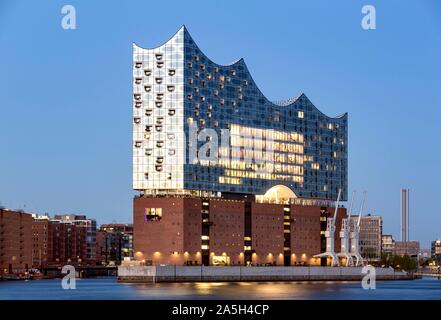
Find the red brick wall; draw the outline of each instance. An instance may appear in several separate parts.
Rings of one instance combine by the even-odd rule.
[[[35,220],[32,222],[33,242],[33,268],[39,268],[47,266],[53,261],[53,248],[52,229],[50,226],[51,221],[45,220]]]
[[[230,257],[230,264],[238,264],[243,263],[243,257],[241,254],[244,248],[244,201],[224,200],[214,200],[210,200],[210,219],[213,223],[210,229],[210,251],[216,255],[220,256],[223,253]]]
[[[200,198],[163,198],[135,197],[134,202],[134,250],[136,259],[150,261],[154,264],[183,264],[189,261],[201,264],[201,212],[202,202]],[[244,202],[235,200],[210,199],[209,219],[212,224],[210,228],[210,253],[217,255],[227,254],[232,264],[243,263],[244,241]],[[256,251],[252,258],[254,264],[276,263],[283,266],[284,228],[284,206],[280,204],[270,204],[252,203],[252,249]],[[313,255],[320,253],[320,207],[292,205],[291,210],[291,240],[292,262],[302,261],[306,263],[319,264],[320,260],[312,260]],[[145,208],[162,208],[162,221],[144,221]],[[336,242],[336,251],[340,251],[340,242],[338,235],[341,223],[341,218],[345,213],[346,209],[339,209],[335,238]],[[333,216],[334,209],[328,207],[328,215]]]
[[[32,249],[33,245],[32,222],[33,220],[31,214],[0,209],[0,274],[8,273],[11,268],[13,273],[25,272],[28,269],[32,267]]]
[[[274,263],[274,262],[279,265],[283,265],[283,251],[284,243],[283,224],[284,216],[283,205],[279,204],[253,203],[252,206],[252,248],[256,251],[252,258],[253,263],[257,264]]]
[[[184,250],[184,198],[154,198],[136,197],[134,200],[134,246],[135,258],[156,263],[183,264],[184,260],[183,256]],[[159,221],[144,221],[145,208],[162,208],[162,219]],[[173,254],[175,252],[180,254]]]

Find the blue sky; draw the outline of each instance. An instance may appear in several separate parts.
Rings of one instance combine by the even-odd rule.
[[[215,63],[226,64],[243,57],[262,91],[272,100],[284,99],[304,92],[319,109],[331,116],[349,112],[349,190],[368,190],[367,211],[384,216],[384,232],[399,236],[399,189],[404,186],[411,189],[411,238],[421,240],[423,247],[428,247],[430,240],[441,236],[441,210],[438,203],[440,175],[441,65],[441,3],[435,0],[387,1],[237,1],[73,1],[14,1],[2,0],[0,7],[0,200],[3,206],[51,214],[69,212],[95,217],[100,224],[114,221],[130,222],[132,218],[131,161],[131,67],[132,41],[149,48],[165,42],[184,23],[200,47]],[[369,31],[361,29],[361,7],[366,4],[374,4],[377,11],[377,29]],[[61,9],[64,4],[73,4],[77,12],[77,30],[61,29]]]

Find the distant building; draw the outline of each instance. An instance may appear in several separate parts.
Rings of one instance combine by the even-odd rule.
[[[382,245],[382,229],[383,225],[381,216],[369,214],[365,216],[361,217],[360,226],[360,252],[363,258],[370,262],[376,262],[381,259]],[[358,216],[352,216],[351,219],[358,219]]]
[[[32,267],[32,246],[33,242],[32,235],[32,215],[23,212],[4,209],[0,209],[0,275],[26,272]]]
[[[429,259],[431,256],[431,249],[420,249],[419,254],[420,255],[418,255],[420,259]]]
[[[396,241],[395,244],[393,254],[398,255],[406,255],[416,257],[418,257],[420,249],[420,245],[419,241],[409,241],[405,242],[401,241]]]
[[[75,225],[76,236],[75,239],[75,243],[77,255],[77,262],[80,264],[95,264],[96,260],[96,221],[93,219],[89,219],[84,215],[63,214],[65,215],[55,215],[54,220],[58,220],[64,224],[70,224]]]
[[[97,262],[107,264],[110,262],[114,262],[119,265],[125,257],[133,257],[133,225],[129,224],[103,224],[97,232]]]
[[[403,189],[405,188],[401,189],[401,241],[404,242],[408,242],[409,240],[409,189]]]
[[[53,262],[53,248],[54,250],[53,231],[52,224],[48,215],[40,215],[32,214],[32,228],[33,245],[32,256],[32,266],[35,268],[40,268],[44,266],[47,266]]]
[[[431,246],[431,257],[435,259],[441,259],[441,239],[436,239],[438,240],[432,241]]]
[[[393,254],[395,245],[395,241],[392,235],[382,235],[382,254],[389,255]]]

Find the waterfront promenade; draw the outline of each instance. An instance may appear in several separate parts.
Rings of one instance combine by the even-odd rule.
[[[164,266],[118,266],[118,281],[123,282],[196,282],[204,281],[208,282],[227,281],[360,281],[366,274],[361,267],[320,267],[316,266],[298,267],[255,267],[233,266],[224,267],[202,266]],[[414,274],[401,271],[396,271],[390,268],[375,268],[375,278],[378,280],[409,280],[414,279]]]

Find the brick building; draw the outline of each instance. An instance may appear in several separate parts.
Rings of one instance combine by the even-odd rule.
[[[133,224],[114,224],[105,224],[101,225],[99,230],[97,230],[96,235],[97,242],[96,249],[97,249],[96,258],[97,263],[102,264],[115,263],[119,265],[124,258],[133,257]]]
[[[33,259],[32,254],[32,216],[23,212],[4,209],[0,209],[0,275],[15,273],[22,273],[27,271],[31,268]]]
[[[263,203],[224,199],[206,199],[186,197],[135,197],[134,202],[134,244],[135,258],[142,260],[147,264],[194,264],[265,265],[285,265],[308,264],[318,265],[327,262],[313,257],[312,256],[325,250],[324,232],[326,228],[326,218],[334,213],[334,207],[315,205]],[[337,230],[339,230],[342,218],[346,213],[346,208],[339,208],[337,219]],[[340,240],[336,238],[336,250],[340,249]]]

